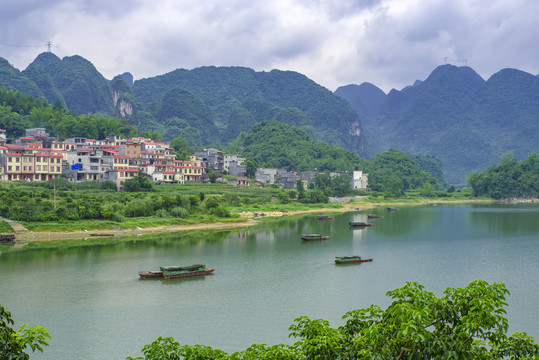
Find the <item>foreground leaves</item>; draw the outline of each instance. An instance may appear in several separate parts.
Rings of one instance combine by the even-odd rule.
[[[518,333],[507,336],[508,322],[505,317],[506,297],[509,293],[503,284],[475,281],[463,288],[447,288],[440,298],[425,290],[423,286],[414,282],[408,282],[403,287],[386,293],[393,301],[385,311],[375,305],[368,308],[350,311],[343,316],[345,324],[338,328],[332,328],[327,320],[320,319],[312,320],[304,316],[297,318],[291,326],[289,336],[298,339],[293,345],[282,344],[271,346],[256,344],[243,351],[229,354],[221,350],[201,345],[181,345],[170,338],[160,338],[143,348],[144,357],[131,358],[127,360],[180,359],[283,359],[418,359],[535,359],[539,353],[539,346],[527,333]]]

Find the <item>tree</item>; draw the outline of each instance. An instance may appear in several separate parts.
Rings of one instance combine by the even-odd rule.
[[[217,173],[215,171],[211,170],[210,170],[207,175],[207,176],[211,183],[215,183],[218,177]]]
[[[327,320],[319,319],[312,320],[305,316],[297,317],[289,329],[290,336],[299,339],[292,345],[281,344],[269,347],[263,344],[254,344],[246,350],[229,355],[221,350],[199,345],[181,345],[170,338],[160,338],[143,348],[144,358],[128,358],[129,360],[142,359],[243,359],[387,359],[482,359],[486,360],[501,359],[530,359],[539,354],[539,345],[523,331],[507,336],[508,322],[504,316],[507,303],[504,297],[509,293],[503,284],[496,283],[490,284],[480,280],[472,282],[464,288],[447,288],[440,298],[425,290],[423,286],[414,282],[408,282],[401,288],[386,293],[394,301],[384,310],[375,305],[347,312],[343,317],[345,325],[333,329]]]
[[[173,148],[175,152],[179,159],[187,159],[188,155],[192,154],[195,152],[193,150],[189,145],[188,143],[183,137],[179,136],[170,141],[169,145]]]
[[[256,171],[258,167],[258,163],[254,160],[249,158],[250,159],[246,159],[243,163],[246,167],[246,176],[249,178],[254,178],[255,176]]]
[[[24,359],[29,359],[29,355],[25,351],[27,347],[31,348],[33,353],[37,350],[43,352],[43,346],[48,346],[46,339],[51,337],[44,327],[38,326],[26,327],[29,326],[25,324],[19,326],[19,332],[15,331],[11,326],[14,322],[9,311],[0,304],[0,359],[11,359],[15,360]]]
[[[137,174],[136,176],[131,179],[125,181],[124,184],[124,188],[126,192],[154,191],[153,190],[153,185],[152,181],[145,177],[140,174]]]

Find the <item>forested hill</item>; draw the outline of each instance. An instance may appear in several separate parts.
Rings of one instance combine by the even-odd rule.
[[[276,119],[282,122],[300,127],[313,134],[315,138],[328,142],[359,154],[365,154],[365,143],[359,118],[353,108],[340,97],[301,74],[296,72],[273,70],[269,72],[256,72],[252,69],[241,67],[210,67],[197,68],[192,70],[179,69],[163,75],[135,81],[133,88],[134,95],[159,122],[166,122],[169,118],[164,118],[160,108],[167,105],[163,95],[176,87],[187,90],[210,109],[216,126],[221,129],[221,139],[225,142],[232,139],[242,131],[247,131],[254,123],[266,120]],[[195,125],[188,122],[188,127]],[[181,128],[181,122],[177,127]]]
[[[518,159],[523,159],[530,153],[537,150],[539,146],[539,80],[537,76],[513,69],[503,69],[485,81],[471,67],[458,67],[451,65],[443,65],[435,69],[426,80],[420,81],[399,91],[394,89],[387,95],[373,84],[350,85],[337,89],[336,93],[349,101],[361,117],[371,156],[391,148],[410,153],[430,154],[442,160],[445,178],[450,184],[465,185],[465,175],[497,163],[505,152],[512,151]]]
[[[179,136],[184,137],[193,147],[204,147],[212,145],[225,145],[243,131],[247,131],[258,122],[275,119],[281,122],[299,127],[317,139],[334,144],[361,155],[366,153],[365,141],[359,117],[348,102],[301,74],[289,71],[256,72],[252,69],[240,67],[202,67],[191,70],[179,69],[166,74],[133,82],[131,74],[125,73],[116,77],[111,81],[104,78],[90,62],[79,56],[72,56],[61,59],[51,53],[41,53],[22,73],[0,57],[0,89],[19,91],[51,104],[58,104],[81,115],[99,113],[110,116],[122,116],[141,131],[159,131],[167,141]]]

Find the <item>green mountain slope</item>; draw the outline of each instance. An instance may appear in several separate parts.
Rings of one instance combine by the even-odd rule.
[[[4,58],[0,58],[0,89],[11,90],[18,91],[24,94],[30,95],[36,98],[36,99],[44,101],[45,99],[43,93],[36,85],[33,81],[25,77],[19,70],[15,68]]]
[[[374,92],[361,94],[357,92],[338,89],[337,93],[346,98],[357,111],[365,115],[362,119],[366,131],[370,154],[377,154],[392,148],[409,153],[420,153],[432,155],[442,160],[445,178],[448,183],[462,186],[466,184],[465,177],[470,172],[479,170],[498,161],[502,154],[512,150],[520,159],[539,147],[539,136],[539,79],[535,76],[517,70],[505,69],[485,81],[469,67],[458,67],[450,65],[437,67],[426,80],[405,88],[400,91],[393,90],[385,96],[384,102],[372,111],[365,111],[364,104]]]
[[[133,92],[149,112],[158,119],[162,96],[172,88],[183,88],[194,94],[211,110],[216,126],[221,130],[220,139],[225,142],[241,131],[252,122],[246,112],[239,112],[239,108],[246,109],[253,117],[255,122],[265,120],[244,107],[248,101],[257,100],[286,110],[277,111],[279,120],[299,125],[308,130],[310,120],[315,137],[361,154],[366,150],[359,118],[351,106],[344,100],[301,74],[287,71],[256,72],[251,69],[239,67],[204,67],[191,70],[178,69],[165,75],[134,81]],[[239,125],[229,122],[239,120]],[[227,130],[234,131],[228,135]]]
[[[286,124],[273,120],[257,123],[245,134],[239,137],[232,146],[236,149],[240,149],[240,153],[245,157],[254,159],[262,166],[266,164],[273,167],[286,168],[296,171],[301,171],[317,169],[321,171],[347,171],[359,169],[367,171],[370,167],[369,163],[354,153],[324,142],[315,140],[304,131],[292,125]]]

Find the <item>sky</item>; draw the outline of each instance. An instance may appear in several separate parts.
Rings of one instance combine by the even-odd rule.
[[[258,71],[287,70],[299,72],[332,91],[340,86],[370,82],[386,92],[413,84],[415,80],[424,80],[438,65],[470,66],[485,79],[504,68],[515,68],[535,75],[539,73],[539,0],[234,0],[0,0],[0,55],[19,70],[24,70],[39,53],[49,50],[46,45],[50,40],[50,50],[60,57],[79,55],[88,60],[108,79],[128,71],[137,79],[156,76],[181,68],[190,69],[202,66],[244,66]]]

